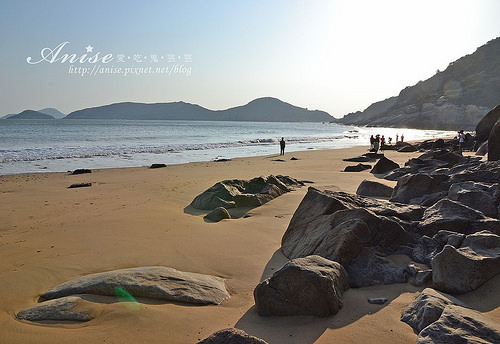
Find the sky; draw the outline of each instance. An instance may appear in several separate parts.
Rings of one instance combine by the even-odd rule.
[[[323,110],[336,117],[364,109],[373,103],[399,94],[400,90],[430,77],[464,55],[473,53],[477,48],[500,35],[500,0],[329,0],[176,1],[166,0],[75,1],[71,0],[1,0],[0,5],[0,116],[25,110],[52,107],[66,113],[85,108],[126,101],[150,103],[180,101],[192,103],[214,110],[243,105],[259,97],[275,97],[299,107]]]

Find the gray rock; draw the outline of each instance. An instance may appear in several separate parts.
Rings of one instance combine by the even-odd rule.
[[[344,221],[327,233],[324,238],[315,249],[313,253],[318,255],[338,262],[344,266],[347,266],[359,253],[364,246],[370,242],[373,236],[366,222],[355,218]]]
[[[500,160],[500,121],[497,121],[493,127],[490,133],[488,140],[488,161],[496,161]]]
[[[209,220],[214,222],[218,222],[224,219],[231,219],[231,216],[227,210],[223,207],[218,207],[206,215],[205,214],[204,219]]]
[[[416,334],[431,324],[439,319],[443,311],[447,305],[456,305],[467,308],[468,306],[452,296],[435,290],[431,288],[425,288],[420,294],[402,313],[401,320],[411,326]]]
[[[86,182],[82,183],[76,183],[72,184],[67,188],[76,188],[87,187],[91,187],[92,185],[93,184],[89,182]]]
[[[478,142],[483,142],[487,141],[494,126],[500,118],[500,104],[487,113],[478,123],[476,126],[476,138]]]
[[[321,317],[326,317],[336,314],[343,305],[342,298],[344,291],[348,289],[348,279],[346,271],[339,263],[314,255],[303,258],[298,258],[288,262],[270,278],[260,283],[254,290],[254,296],[257,310],[260,316],[268,316],[311,315]]]
[[[468,168],[462,171],[451,176],[450,181],[451,183],[466,182],[466,181],[479,182],[487,184],[496,183],[500,183],[500,161],[490,161],[477,164],[473,164]]]
[[[54,299],[77,294],[89,294],[114,296],[116,292],[115,288],[120,287],[135,297],[159,299],[200,304],[219,304],[229,297],[225,284],[225,280],[219,277],[188,272],[182,272],[171,268],[159,266],[142,267],[123,269],[83,276],[62,284],[49,290],[41,295],[42,300]]]
[[[398,223],[385,217],[381,217],[366,209],[360,208],[338,210],[331,214],[315,217],[305,223],[306,219],[300,219],[298,214],[302,213],[304,207],[299,206],[282,239],[282,249],[285,255],[290,258],[302,257],[313,254],[320,254],[326,258],[347,263],[351,258],[351,254],[358,250],[360,246],[369,246],[376,245],[389,253],[405,240],[405,231]],[[339,256],[340,252],[350,253],[346,256]],[[316,209],[311,208],[307,207],[312,212]]]
[[[438,176],[418,173],[420,174],[412,174],[401,177],[398,181],[390,200],[392,202],[397,202],[409,204],[422,204],[427,197],[434,194],[440,195],[444,192],[447,192],[449,188],[449,184],[446,182],[447,176]]]
[[[350,166],[346,166],[344,170],[344,172],[359,172],[373,168],[372,167],[372,166],[367,164],[363,164],[359,163],[358,165]]]
[[[485,141],[480,145],[476,151],[475,155],[480,156],[485,156],[488,152],[488,141]]]
[[[432,280],[432,270],[430,269],[422,271],[418,271],[413,280],[411,283],[416,286],[421,286],[428,282]]]
[[[267,342],[259,338],[249,335],[245,332],[241,330],[234,328],[227,328],[216,332],[205,339],[196,344],[267,344]]]
[[[453,305],[447,305],[444,309],[439,319],[428,326],[421,331],[417,339],[417,344],[437,344],[460,343],[475,343],[479,344],[492,343],[500,343],[500,325],[477,312],[469,309]]]
[[[419,263],[422,263],[430,266],[432,260],[435,255],[441,251],[444,246],[437,241],[433,238],[423,235],[418,241],[413,249],[411,257],[414,260]]]
[[[352,287],[365,287],[374,285],[400,283],[405,283],[407,280],[405,273],[405,268],[395,266],[387,259],[379,255],[379,253],[374,248],[368,247],[364,247],[357,257],[348,265],[346,269],[349,279],[349,285]]]
[[[393,190],[393,188],[384,184],[375,181],[363,180],[358,187],[356,193],[358,195],[366,196],[381,197],[391,197]]]
[[[459,154],[450,151],[445,149],[435,151],[431,150],[419,156],[419,159],[424,160],[436,160],[441,163],[445,163],[446,167],[450,168],[458,164],[466,162],[467,158]]]
[[[466,234],[470,234],[482,230],[489,230],[495,233],[500,233],[500,220],[487,217],[482,213],[476,210],[466,206],[458,202],[447,199],[442,199],[432,206],[425,210],[421,221],[419,225],[419,229],[422,234],[430,236],[435,234],[441,230],[446,230]]]
[[[154,163],[149,167],[150,169],[165,168],[167,165],[163,163],[162,163]]]
[[[71,173],[72,175],[85,174],[93,172],[89,169],[76,169]]]
[[[61,298],[47,301],[35,305],[19,312],[16,316],[19,319],[33,321],[53,320],[58,321],[79,321],[83,322],[91,320],[93,318],[89,311],[82,309],[81,305],[83,300],[77,296],[69,296]]]
[[[443,249],[446,244],[450,245],[456,248],[460,247],[465,237],[464,234],[443,230],[439,230],[432,238],[425,235],[419,238],[412,252],[412,259],[420,263],[423,263],[430,266],[433,258],[437,254]]]
[[[350,162],[371,162],[375,160],[375,158],[370,157],[363,155],[355,157],[343,159],[343,161]]]
[[[435,288],[447,292],[457,294],[468,292],[476,289],[500,272],[500,237],[488,231],[483,231],[467,236],[458,250],[450,245],[446,245],[441,252],[436,255],[432,261],[433,281]]]
[[[400,152],[414,152],[418,150],[414,145],[408,144],[403,147],[398,149],[397,151]]]
[[[355,257],[362,247],[369,246],[377,246],[382,252],[387,253],[393,252],[399,245],[405,242],[407,234],[403,227],[393,219],[378,215],[374,211],[384,212],[389,216],[396,218],[399,216],[404,219],[416,217],[423,212],[420,208],[399,208],[398,205],[343,193],[309,188],[308,192],[295,212],[282,239],[282,251],[289,258],[297,258],[315,254],[340,262],[346,265]]]
[[[287,176],[275,176],[271,175],[267,177],[259,177],[248,180],[227,180],[219,182],[199,195],[195,197],[191,204],[193,208],[204,210],[212,210],[218,207],[231,208],[235,206],[259,206],[285,193],[293,190],[294,188],[304,186],[303,182],[294,179]]]
[[[491,217],[497,217],[497,210],[499,203],[500,186],[498,183],[494,184],[488,184],[473,182],[464,182],[452,184],[448,192],[448,198],[459,202],[481,212],[485,215]]]
[[[374,166],[370,172],[370,173],[377,174],[382,174],[396,169],[400,167],[398,164],[384,156],[379,159],[379,160]]]

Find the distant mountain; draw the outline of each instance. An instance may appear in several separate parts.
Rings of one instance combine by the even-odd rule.
[[[413,86],[404,89],[396,96],[370,105],[366,110],[348,114],[336,122],[344,124],[395,127],[405,127],[425,129],[444,129],[455,130],[459,129],[474,130],[475,126],[489,110],[500,103],[500,37],[499,37],[478,48],[473,54],[465,56],[452,63],[442,72],[438,71],[434,76]]]
[[[13,115],[7,118],[8,119],[55,119],[52,116],[38,111],[30,110],[26,110],[18,114],[14,115]]]
[[[149,104],[125,102],[90,108],[75,111],[67,115],[64,119],[115,119],[146,120],[196,120],[229,121],[256,121],[279,122],[292,122],[296,121],[313,122],[332,121],[334,118],[324,111],[310,110],[294,106],[275,98],[267,97],[254,100],[245,105],[224,110],[209,110],[198,105],[182,102],[161,103]]]
[[[54,108],[45,108],[37,111],[43,113],[50,115],[56,119],[60,119],[65,117],[66,115],[58,110]]]

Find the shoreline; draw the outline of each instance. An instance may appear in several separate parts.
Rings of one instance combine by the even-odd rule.
[[[0,218],[5,219],[0,225],[0,277],[4,283],[0,284],[0,295],[10,295],[0,299],[0,341],[7,343],[53,343],[56,337],[58,341],[79,343],[98,342],[128,343],[141,342],[195,343],[222,328],[236,327],[272,343],[328,343],[334,341],[360,343],[415,342],[416,336],[410,327],[399,320],[401,312],[423,288],[405,284],[350,289],[345,293],[344,308],[331,318],[299,317],[261,317],[256,314],[252,291],[258,283],[271,275],[288,260],[280,251],[281,237],[309,186],[353,193],[363,179],[375,180],[394,186],[395,182],[381,180],[366,171],[357,173],[342,172],[345,166],[354,164],[341,160],[365,153],[369,146],[359,146],[346,149],[315,150],[287,153],[284,158],[278,154],[259,157],[239,158],[223,162],[197,162],[152,169],[145,167],[98,169],[89,174],[70,175],[65,172],[21,174],[0,176]],[[231,298],[216,306],[196,306],[179,303],[139,299],[140,310],[132,310],[113,300],[90,305],[95,318],[89,322],[74,324],[61,322],[33,323],[14,319],[17,312],[36,303],[39,295],[50,288],[79,276],[122,268],[152,265],[168,266],[179,270],[213,275],[225,278]],[[219,181],[227,179],[247,179],[271,174],[279,174],[314,182],[277,198],[259,207],[246,210],[248,216],[209,224],[203,220],[204,211],[189,211],[188,206],[196,196]],[[386,156],[400,164],[420,154],[386,151]],[[468,298],[480,298],[482,290],[497,289],[500,282],[499,276]],[[384,305],[371,305],[366,302],[367,297],[388,296],[389,302]],[[92,182],[92,187],[67,189],[72,183]],[[500,318],[499,311],[493,310],[490,317]],[[477,304],[488,300],[473,300]],[[291,161],[292,154],[299,160]]]

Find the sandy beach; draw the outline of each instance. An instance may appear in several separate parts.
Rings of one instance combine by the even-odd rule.
[[[260,317],[254,308],[253,290],[260,281],[269,277],[288,260],[280,251],[281,238],[309,185],[319,188],[354,193],[362,179],[377,180],[393,187],[397,183],[378,179],[367,171],[356,173],[342,172],[346,165],[354,165],[341,159],[364,154],[369,147],[355,147],[350,149],[306,151],[260,157],[244,158],[223,162],[192,163],[153,169],[147,167],[93,170],[91,174],[47,173],[0,176],[0,343],[194,343],[223,328],[236,327],[272,343],[415,343],[417,336],[408,325],[400,321],[401,312],[425,286],[417,287],[407,283],[348,290],[344,296],[344,308],[332,318],[317,318],[310,316],[282,317]],[[140,310],[111,298],[102,298],[101,302],[88,302],[95,319],[82,323],[52,322],[35,323],[17,320],[14,314],[37,303],[39,295],[57,285],[83,275],[123,268],[160,265],[186,271],[225,277],[231,298],[216,306],[200,306],[138,298]],[[188,207],[193,198],[217,182],[226,179],[248,179],[271,174],[288,176],[313,183],[277,198],[257,208],[240,210],[239,218],[213,223],[206,222],[202,217],[207,213]],[[495,321],[500,322],[500,275],[478,289],[459,298]],[[401,153],[386,150],[385,155],[401,165],[419,153]],[[367,297],[383,297],[390,301],[383,305],[368,304]],[[68,189],[73,183],[92,183],[91,187]]]

